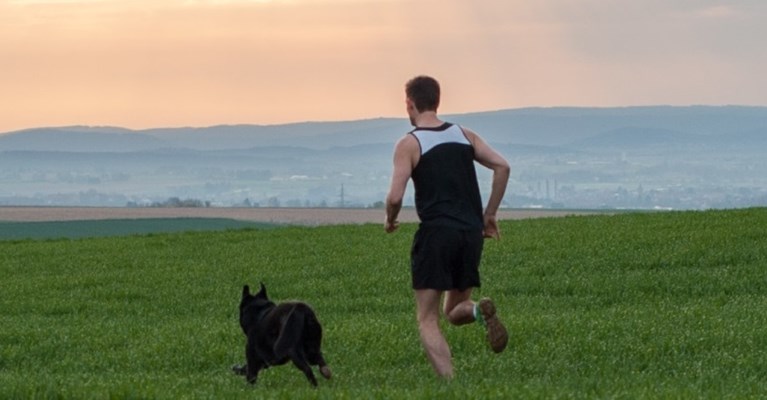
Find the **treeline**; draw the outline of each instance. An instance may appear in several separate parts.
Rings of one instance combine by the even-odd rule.
[[[138,207],[161,208],[206,208],[211,206],[211,201],[204,201],[197,199],[181,199],[177,197],[172,197],[159,203],[158,201],[146,204],[140,204],[132,201],[127,203],[127,207]]]
[[[164,201],[157,201],[149,203],[141,203],[134,201],[130,201],[126,203],[126,207],[133,208],[208,208],[212,206],[212,202],[195,199],[181,199],[177,197],[171,197]],[[272,208],[288,207],[303,208],[325,208],[329,206],[323,202],[318,205],[312,205],[308,203],[302,204],[297,202],[295,203],[289,201],[285,205],[281,204],[277,198],[270,198],[266,206]],[[383,209],[384,205],[383,201],[379,201],[366,205],[352,204],[340,205],[340,208],[372,208]],[[248,198],[242,203],[234,206],[247,207],[261,207],[260,203],[252,203]]]

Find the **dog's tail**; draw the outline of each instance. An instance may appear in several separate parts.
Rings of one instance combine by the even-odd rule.
[[[300,344],[303,338],[304,324],[304,318],[301,312],[297,312],[300,305],[295,305],[288,314],[279,336],[274,346],[275,355],[279,358],[283,358],[289,356],[290,349],[295,349],[302,346]]]

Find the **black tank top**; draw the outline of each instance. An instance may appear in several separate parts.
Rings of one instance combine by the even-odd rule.
[[[438,226],[462,229],[483,229],[482,204],[474,163],[474,149],[459,125],[446,123],[439,127],[433,128],[417,128],[409,133],[417,139],[421,152],[420,158],[411,175],[415,190],[415,205],[422,226]]]

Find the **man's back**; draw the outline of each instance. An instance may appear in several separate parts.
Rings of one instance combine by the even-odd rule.
[[[414,184],[416,209],[423,226],[440,226],[479,230],[483,229],[482,204],[474,164],[474,148],[463,132],[460,126],[448,123],[434,128],[417,128],[409,133],[417,139],[421,153],[417,164],[411,173]]]

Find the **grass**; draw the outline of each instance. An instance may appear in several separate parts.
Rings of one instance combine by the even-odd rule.
[[[493,296],[512,335],[508,350],[496,356],[485,345],[480,326],[444,327],[453,352],[457,376],[451,383],[436,380],[418,343],[409,278],[408,249],[416,225],[406,224],[396,234],[385,235],[379,225],[306,227],[289,227],[80,239],[0,241],[0,398],[268,398],[701,398],[761,398],[767,389],[767,209],[615,215],[503,221],[503,240],[486,242],[482,286],[476,296]],[[265,370],[254,388],[228,369],[243,360],[244,339],[237,322],[237,304],[243,283],[265,282],[274,300],[301,299],[313,304],[325,328],[324,351],[335,376],[314,391],[299,371],[287,365]]]
[[[68,221],[20,222],[6,222],[0,221],[0,240],[39,239],[48,239],[67,238],[72,239],[81,238],[134,235],[154,233],[163,233],[197,231],[211,231],[231,229],[258,228],[264,228],[274,226],[273,224],[260,223],[220,218],[150,218],[145,219],[119,219]]]

